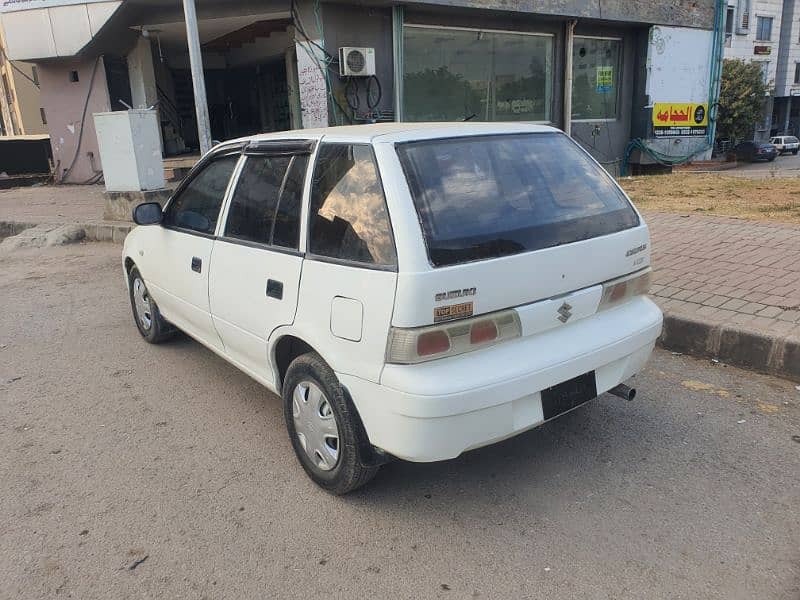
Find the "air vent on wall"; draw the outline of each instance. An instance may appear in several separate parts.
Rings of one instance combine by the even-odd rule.
[[[375,53],[374,48],[358,47],[341,47],[339,50],[339,66],[340,76],[370,76],[375,75]]]

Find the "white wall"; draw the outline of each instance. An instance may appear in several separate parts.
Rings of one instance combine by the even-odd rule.
[[[708,103],[713,37],[713,31],[685,28],[655,26],[650,29],[647,58],[647,80],[645,89],[650,104],[661,102]],[[707,137],[687,137],[685,138],[655,139],[649,140],[649,145],[659,151],[671,156],[682,156],[691,154],[707,147]],[[697,158],[710,158],[710,148],[706,153]]]
[[[88,3],[23,10],[3,13],[0,17],[7,45],[6,52],[11,60],[37,60],[50,58],[75,56],[83,47],[87,45],[118,8],[122,4],[121,0],[105,1],[95,1]]]
[[[704,103],[709,101],[708,96],[713,35],[712,31],[694,29],[656,26],[651,29],[647,60],[648,73],[646,90],[651,102],[687,102]]]

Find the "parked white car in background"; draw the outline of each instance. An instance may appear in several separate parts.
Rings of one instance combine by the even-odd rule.
[[[661,331],[662,313],[646,296],[650,280],[650,244],[647,226],[617,184],[587,153],[560,131],[533,124],[391,124],[308,130],[259,136],[219,145],[200,161],[163,210],[156,204],[139,205],[133,215],[139,226],[126,238],[123,262],[136,324],[145,340],[159,343],[179,328],[283,397],[288,434],[302,466],[314,481],[332,493],[345,493],[367,482],[382,463],[394,457],[421,462],[445,460],[531,429],[608,391],[631,399],[634,391],[620,384],[643,368]]]
[[[770,139],[770,143],[775,146],[780,154],[791,152],[793,155],[797,155],[800,150],[800,141],[797,137],[791,136],[778,136]]]

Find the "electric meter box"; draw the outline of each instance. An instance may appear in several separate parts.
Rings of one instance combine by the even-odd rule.
[[[133,109],[134,110],[99,113],[93,115],[106,188],[107,192],[128,192],[160,190],[165,184],[158,114],[156,110]]]

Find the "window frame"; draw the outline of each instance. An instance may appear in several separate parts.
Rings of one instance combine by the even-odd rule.
[[[304,200],[305,212],[304,222],[305,230],[305,258],[318,262],[363,269],[388,272],[399,272],[399,259],[391,214],[379,162],[372,142],[357,142],[337,140],[328,140],[322,139],[317,146],[312,160],[309,164],[307,186]],[[324,145],[344,145],[352,147],[364,147],[368,148],[374,165],[378,183],[381,189],[389,227],[389,234],[395,256],[395,265],[382,265],[332,257],[316,254],[310,250],[310,244],[313,231],[311,225],[312,213],[311,198],[315,172],[320,159],[320,152]]]
[[[767,15],[756,15],[756,24],[755,41],[760,42],[773,42],[772,36],[774,28],[774,17]],[[769,37],[765,38],[760,37],[761,35],[761,26],[762,20],[769,20]]]
[[[625,40],[623,37],[615,36],[601,36],[581,35],[575,34],[573,37],[573,42],[578,39],[589,39],[611,41],[617,41],[620,45],[620,50],[618,58],[617,71],[616,99],[617,109],[617,115],[613,118],[594,118],[576,119],[569,115],[569,117],[572,123],[611,123],[620,121],[622,112],[621,107],[621,86],[624,62]],[[574,96],[571,88],[570,93],[572,97],[571,105],[574,111]],[[573,71],[572,78],[574,82],[574,56],[573,59]]]
[[[233,145],[227,145],[211,151],[196,164],[170,197],[162,210],[162,214],[165,216],[175,200],[181,196],[189,185],[212,163],[217,160],[231,156],[239,156],[239,161],[235,166],[230,178],[221,202],[219,215],[213,233],[207,233],[162,222],[161,225],[164,229],[201,237],[208,239],[216,239],[224,217],[226,217],[228,201],[234,182],[238,180],[238,173],[241,161],[241,154],[246,144],[238,143]]]
[[[319,140],[313,139],[282,139],[280,140],[269,140],[253,141],[245,145],[242,149],[240,158],[232,177],[230,186],[226,194],[225,203],[221,214],[215,239],[231,244],[257,249],[266,250],[293,256],[304,257],[306,253],[304,248],[303,229],[305,218],[310,182],[312,171],[311,167],[319,145]],[[299,219],[298,248],[289,248],[268,243],[255,242],[225,235],[228,219],[233,198],[238,185],[241,174],[247,161],[252,157],[280,157],[291,156],[291,160],[283,179],[281,186],[279,200],[276,210],[280,203],[289,172],[296,156],[308,156],[309,158],[303,178]]]

